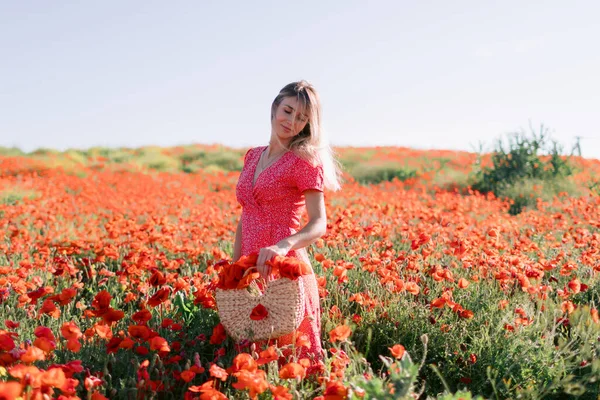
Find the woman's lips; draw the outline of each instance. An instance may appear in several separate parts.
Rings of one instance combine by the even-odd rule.
[[[286,133],[290,133],[291,131],[291,129],[286,127],[282,125],[282,127]]]

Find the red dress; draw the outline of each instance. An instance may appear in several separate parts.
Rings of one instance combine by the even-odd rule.
[[[258,253],[261,248],[271,246],[295,233],[301,228],[300,219],[305,207],[304,191],[309,189],[323,191],[323,171],[321,166],[315,167],[289,150],[261,173],[253,184],[257,164],[262,153],[268,148],[264,146],[250,149],[246,154],[243,167],[236,189],[236,196],[243,209],[241,219],[241,256]],[[311,345],[310,350],[303,347],[298,355],[301,358],[306,357],[316,360],[321,360],[320,321],[320,310],[318,288],[314,273],[300,278],[304,280],[306,305],[305,310],[305,317],[298,330],[309,337]],[[300,259],[311,265],[305,249],[291,251],[286,255]],[[286,335],[275,339],[279,347],[292,343],[293,335]]]

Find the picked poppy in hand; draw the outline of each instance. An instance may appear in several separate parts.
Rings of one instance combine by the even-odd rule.
[[[307,264],[300,260],[291,257],[287,257],[275,256],[272,260],[267,261],[267,265],[271,266],[275,275],[282,278],[287,278],[291,280],[295,280],[299,277],[305,275],[311,274],[312,272],[311,268]]]

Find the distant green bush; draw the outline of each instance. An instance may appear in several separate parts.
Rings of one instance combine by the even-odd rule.
[[[211,165],[218,167],[227,171],[241,171],[243,164],[243,156],[238,153],[230,151],[223,151],[221,152],[211,152],[207,153],[203,165],[207,167]]]
[[[55,156],[60,154],[62,153],[58,150],[49,148],[39,148],[29,154],[33,155],[31,156],[51,156],[51,155]]]
[[[179,163],[177,159],[163,153],[162,149],[153,147],[147,147],[139,150],[137,153],[131,160],[133,164],[136,164],[146,168],[164,172],[170,171],[172,172],[179,169]]]
[[[179,158],[181,164],[180,169],[184,172],[190,173],[203,169],[211,168],[215,170],[230,171],[241,171],[243,164],[243,153],[236,151],[224,149],[217,151],[193,150],[183,153]]]
[[[523,179],[499,189],[495,196],[502,198],[507,198],[513,200],[508,212],[514,215],[522,212],[525,208],[534,206],[538,198],[548,202],[554,197],[562,193],[566,193],[571,196],[578,196],[583,195],[582,187],[575,182],[567,178],[554,178],[550,179]]]
[[[492,166],[477,170],[472,188],[482,193],[487,193],[491,192],[498,197],[512,199],[513,203],[509,211],[512,215],[520,213],[525,207],[535,204],[536,200],[542,193],[539,189],[544,188],[544,195],[548,197],[559,193],[565,189],[575,189],[574,185],[568,184],[567,178],[573,174],[573,167],[570,161],[570,155],[563,155],[563,148],[555,141],[548,138],[546,130],[542,127],[539,134],[533,132],[529,135],[522,133],[515,133],[508,136],[508,147],[503,143],[502,139],[498,140],[492,155]]]
[[[384,164],[378,164],[374,165],[364,164],[358,164],[349,170],[350,175],[358,182],[362,184],[375,184],[396,179],[402,181],[412,178],[416,178],[417,174],[416,170],[409,169],[402,165],[394,163],[386,163]]]
[[[20,149],[16,147],[8,147],[0,146],[0,155],[3,156],[23,156],[25,153]]]
[[[121,149],[114,149],[109,153],[106,156],[110,161],[116,163],[120,163],[118,164],[129,162],[133,158],[133,154],[131,150],[127,149],[119,148]]]
[[[71,150],[71,149],[62,153],[62,156],[66,156],[67,159],[76,163],[82,164],[86,164],[87,162],[87,158],[81,151],[75,150]]]

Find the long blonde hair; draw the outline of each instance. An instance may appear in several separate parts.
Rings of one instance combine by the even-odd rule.
[[[271,109],[271,120],[274,118],[276,110],[284,98],[289,97],[296,97],[299,103],[302,104],[309,117],[308,121],[303,130],[293,137],[287,147],[276,138],[280,145],[293,152],[313,165],[321,165],[324,173],[324,183],[326,188],[333,191],[338,191],[341,187],[341,169],[339,161],[337,160],[333,151],[322,128],[321,105],[319,96],[315,88],[308,81],[302,80],[297,82],[293,82],[283,87],[273,101]],[[295,110],[294,113],[300,112],[300,110]]]

